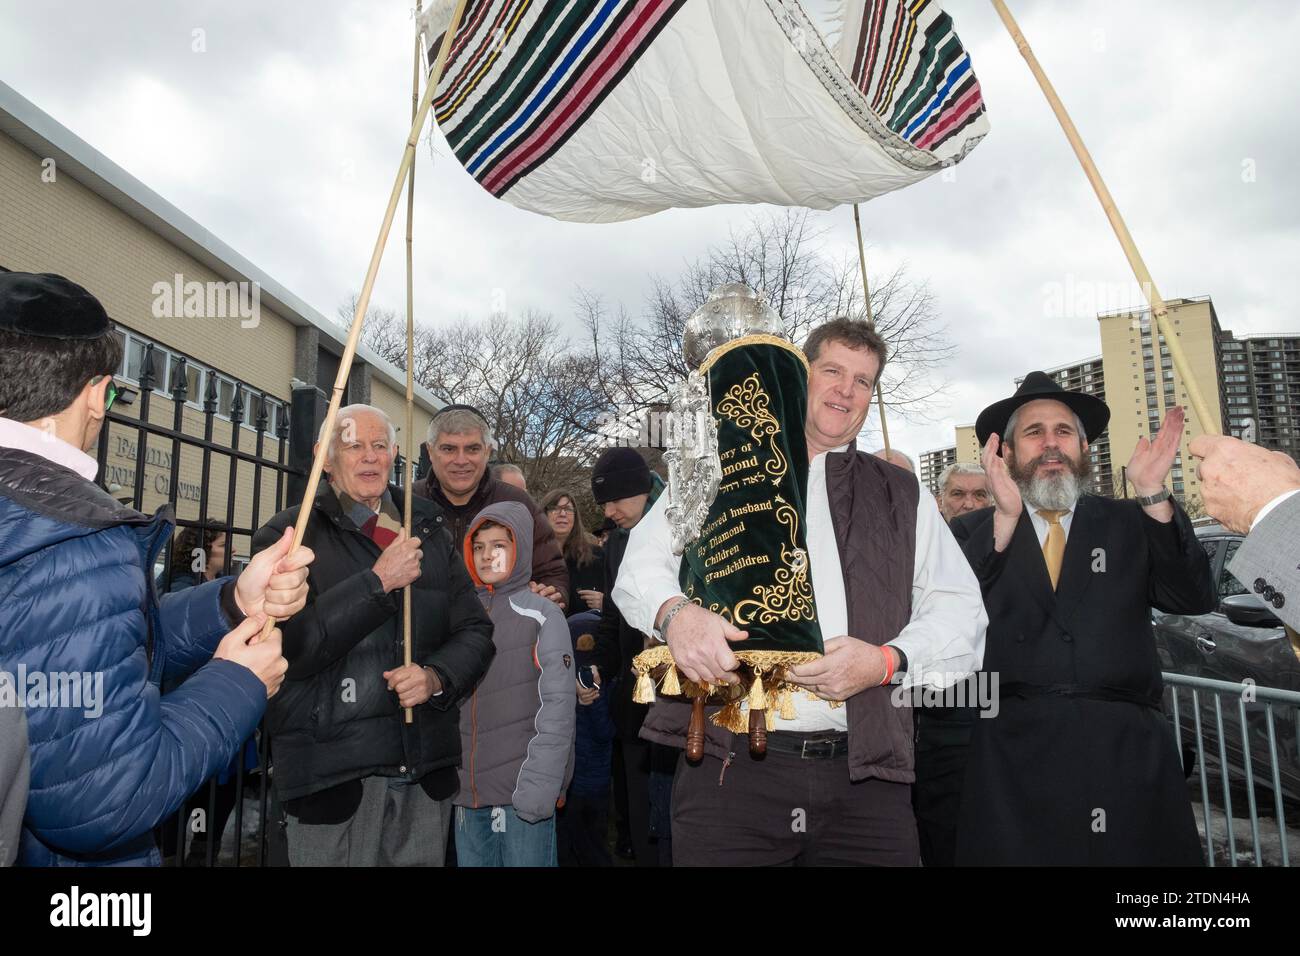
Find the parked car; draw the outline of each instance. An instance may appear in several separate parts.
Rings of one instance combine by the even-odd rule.
[[[1235,683],[1300,691],[1300,639],[1275,616],[1272,608],[1226,568],[1244,537],[1214,523],[1195,528],[1197,537],[1207,553],[1221,603],[1213,613],[1192,616],[1164,614],[1153,609],[1153,620],[1162,671]],[[1300,754],[1297,734],[1300,712],[1296,706],[1273,704],[1273,728],[1283,795],[1289,800],[1300,800]],[[1247,697],[1245,703],[1252,774],[1256,784],[1272,789],[1272,768],[1265,703]],[[1231,780],[1245,781],[1245,757],[1237,696],[1222,695],[1219,700],[1224,726],[1224,746]],[[1220,762],[1214,693],[1202,690],[1198,696],[1206,769],[1217,769]],[[1189,775],[1195,772],[1196,728],[1191,692],[1186,688],[1177,688],[1184,763]],[[1165,708],[1172,720],[1172,705],[1167,691]]]

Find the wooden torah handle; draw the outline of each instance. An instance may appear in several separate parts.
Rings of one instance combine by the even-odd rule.
[[[749,725],[748,734],[750,755],[759,758],[765,754],[767,742],[766,737],[766,719],[764,710],[750,707],[749,712]]]
[[[704,699],[701,695],[693,698],[691,715],[686,738],[686,759],[692,762],[700,762],[704,754],[705,724]]]

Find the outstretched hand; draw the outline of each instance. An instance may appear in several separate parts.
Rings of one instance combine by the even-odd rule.
[[[1189,451],[1193,458],[1202,459],[1197,469],[1206,511],[1229,530],[1243,534],[1250,531],[1260,510],[1280,495],[1300,488],[1300,467],[1285,453],[1272,451],[1231,437],[1202,435],[1192,440]]]
[[[1149,497],[1156,494],[1163,488],[1178,453],[1185,424],[1185,410],[1180,406],[1174,406],[1168,410],[1165,420],[1153,442],[1145,437],[1139,439],[1126,468],[1127,478],[1133,485],[1138,496]]]

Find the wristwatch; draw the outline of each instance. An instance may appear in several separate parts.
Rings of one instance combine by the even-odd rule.
[[[1163,488],[1156,494],[1148,497],[1138,496],[1134,499],[1143,507],[1155,505],[1171,498],[1171,494],[1167,488]]]

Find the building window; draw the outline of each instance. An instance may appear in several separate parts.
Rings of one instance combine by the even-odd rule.
[[[126,378],[138,384],[143,376],[146,350],[146,343],[131,335],[127,343],[125,357],[125,370],[124,374]]]
[[[191,360],[186,360],[186,404],[202,412],[208,376],[214,376],[217,384],[217,416],[229,419],[236,386],[235,381]],[[115,330],[124,347],[123,361],[117,375],[138,387],[143,373],[144,356],[150,341],[127,330]],[[162,397],[171,399],[172,385],[183,357],[161,345],[153,343],[154,390]],[[283,403],[267,398],[268,419],[267,430],[274,437],[284,410]],[[244,386],[244,425],[251,430],[256,427],[256,405],[251,397],[256,393]]]

